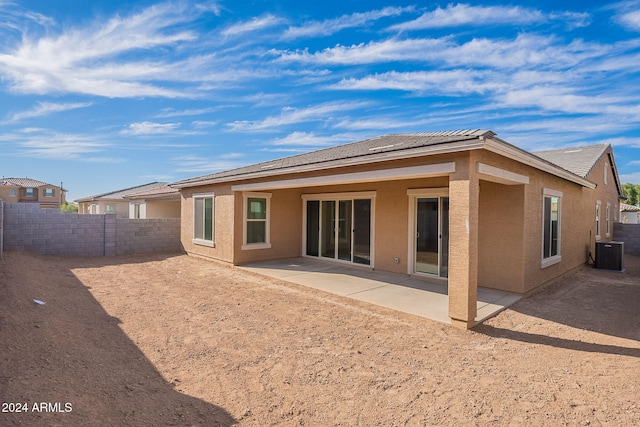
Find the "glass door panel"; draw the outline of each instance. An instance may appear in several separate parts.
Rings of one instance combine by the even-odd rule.
[[[354,208],[353,255],[353,262],[358,264],[371,265],[371,199],[364,199],[362,200],[354,200]]]
[[[336,230],[335,219],[336,201],[322,201],[321,222],[321,229],[320,236],[321,238],[320,253],[322,257],[335,258],[335,250],[336,242],[335,238]]]
[[[441,215],[440,222],[441,220],[440,231],[441,236],[440,243],[440,277],[448,277],[449,240],[449,197],[441,197]]]
[[[319,256],[319,243],[320,221],[320,201],[313,201],[307,201],[307,212],[306,235],[306,255],[313,256]]]
[[[438,274],[439,270],[439,260],[438,253],[439,245],[438,222],[439,217],[438,210],[439,198],[417,198],[417,212],[416,217],[417,221],[416,244],[416,264],[415,268],[416,272],[432,274]]]
[[[337,232],[338,250],[338,259],[347,261],[351,261],[352,247],[351,248],[352,236],[352,200],[344,200],[338,202],[338,228]]]

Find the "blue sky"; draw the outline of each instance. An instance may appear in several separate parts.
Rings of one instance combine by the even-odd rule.
[[[63,182],[70,200],[153,181],[173,181],[389,133],[483,128],[528,151],[605,142],[613,145],[622,182],[640,182],[640,1],[437,2],[354,0],[303,2],[298,0],[212,1],[22,1],[0,0],[0,176],[29,177],[52,183]]]

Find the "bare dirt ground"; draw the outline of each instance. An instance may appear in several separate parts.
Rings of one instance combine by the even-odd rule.
[[[0,425],[51,426],[109,426],[322,425],[411,426],[434,425],[597,425],[625,426],[640,425],[640,257],[626,257],[626,274],[582,268],[469,331],[460,331],[439,323],[252,274],[220,264],[183,255],[98,258],[56,258],[9,252],[0,261],[0,399],[3,404]]]

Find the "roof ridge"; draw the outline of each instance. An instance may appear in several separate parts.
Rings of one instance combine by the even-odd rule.
[[[124,192],[138,188],[154,184],[162,183],[163,184],[169,184],[165,182],[161,182],[155,181],[150,183],[149,183],[116,190],[98,194],[93,195],[79,199],[78,200],[92,199],[107,196],[112,194]]]

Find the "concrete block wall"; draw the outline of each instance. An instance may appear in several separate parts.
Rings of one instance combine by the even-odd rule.
[[[169,219],[117,219],[115,239],[117,243],[116,248],[116,255],[144,253],[162,253],[181,252],[183,249],[180,240],[180,218],[171,218]]]
[[[3,251],[3,222],[4,210],[3,203],[4,203],[2,199],[0,199],[0,257],[2,257]]]
[[[614,223],[614,240],[624,242],[624,250],[625,254],[640,255],[640,224],[632,224]]]
[[[44,255],[55,255],[100,256],[104,255],[104,216],[81,215],[73,213],[64,213],[54,209],[41,209],[38,204],[22,203],[4,203],[4,250],[9,251],[26,251]]]
[[[116,214],[88,215],[61,212],[53,209],[41,209],[37,204],[15,203],[4,203],[4,227],[2,231],[5,250],[26,251],[44,255],[81,256],[108,256],[138,253],[178,252],[183,250],[180,241],[180,219],[160,220],[140,220],[116,219]]]

